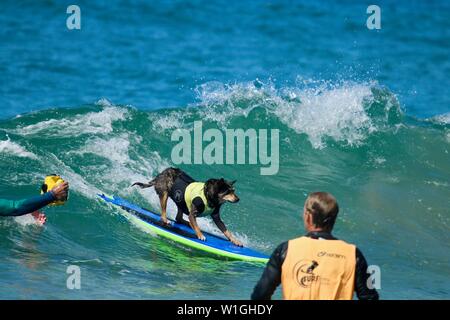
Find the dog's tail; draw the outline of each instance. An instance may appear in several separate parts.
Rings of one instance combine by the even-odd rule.
[[[136,183],[132,184],[132,187],[136,185],[140,187],[141,189],[148,188],[154,186],[155,183],[154,180],[153,180],[148,183],[134,182]]]

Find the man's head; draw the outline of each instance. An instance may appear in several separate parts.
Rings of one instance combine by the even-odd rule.
[[[304,224],[306,231],[325,231],[330,232],[333,228],[336,218],[338,214],[339,210],[338,204],[335,198],[330,193],[324,192],[315,192],[310,194],[309,194],[307,200],[306,198],[303,214]]]

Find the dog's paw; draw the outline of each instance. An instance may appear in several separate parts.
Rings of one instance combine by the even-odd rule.
[[[243,243],[237,240],[231,242],[233,243],[233,244],[239,247],[243,247]]]
[[[162,225],[163,224],[167,226],[170,225],[170,221],[166,218],[161,218]]]
[[[198,239],[202,241],[206,241],[206,237],[202,234],[198,235],[197,234]]]
[[[233,238],[230,239],[230,243],[231,242],[235,245],[241,247],[243,247],[243,243],[238,240],[237,239],[233,237]]]

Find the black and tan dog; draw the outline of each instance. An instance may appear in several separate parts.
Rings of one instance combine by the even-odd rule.
[[[199,239],[204,241],[205,238],[197,224],[196,218],[210,215],[217,226],[231,242],[239,246],[243,246],[227,229],[220,217],[220,206],[226,202],[237,203],[239,199],[235,192],[234,186],[235,181],[230,182],[223,179],[210,179],[205,182],[197,182],[180,169],[174,168],[168,168],[163,171],[148,183],[137,182],[133,184],[142,188],[146,188],[154,186],[155,190],[159,197],[162,212],[161,217],[162,221],[167,224],[167,202],[169,197],[174,201],[178,209],[176,222],[191,226]],[[188,215],[189,223],[183,219],[183,214]]]

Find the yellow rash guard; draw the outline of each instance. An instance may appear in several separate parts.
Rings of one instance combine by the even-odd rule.
[[[204,211],[198,215],[199,217],[209,215],[212,213],[212,209],[208,206],[208,203],[204,190],[205,183],[201,182],[194,182],[189,184],[186,188],[184,196],[187,207],[190,212],[192,208],[192,201],[197,197],[201,198],[205,206]]]

